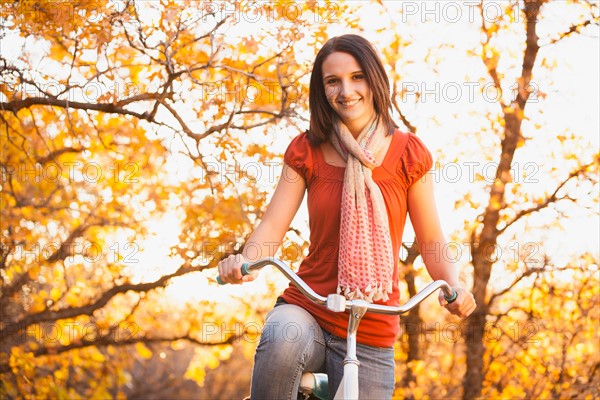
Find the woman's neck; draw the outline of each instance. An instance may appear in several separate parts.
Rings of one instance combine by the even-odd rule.
[[[355,139],[359,139],[358,138],[362,132],[363,132],[367,129],[373,124],[375,118],[371,118],[365,121],[355,121],[354,123],[350,122],[349,124],[346,124],[346,126]]]

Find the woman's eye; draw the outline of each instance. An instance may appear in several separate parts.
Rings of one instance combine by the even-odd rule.
[[[336,83],[336,79],[327,79],[325,83],[328,85],[331,85]]]
[[[356,74],[358,75],[354,75],[354,79],[356,80],[360,80],[364,78],[364,75],[362,74]]]

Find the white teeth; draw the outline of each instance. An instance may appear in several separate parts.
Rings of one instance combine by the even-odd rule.
[[[358,103],[360,99],[355,100],[342,102],[341,103],[342,105],[346,107],[352,106]]]

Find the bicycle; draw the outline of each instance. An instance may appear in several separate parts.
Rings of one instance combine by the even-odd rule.
[[[316,293],[281,260],[274,258],[264,258],[252,263],[244,263],[241,269],[242,275],[249,275],[252,271],[260,269],[269,264],[276,266],[305,296],[315,303],[326,307],[330,310],[336,312],[349,311],[349,318],[347,336],[346,356],[344,360],[343,376],[335,396],[334,400],[351,399],[358,399],[358,368],[360,364],[356,355],[356,335],[360,321],[367,311],[377,313],[389,315],[399,315],[409,311],[440,288],[447,302],[451,303],[456,300],[457,294],[445,281],[439,280],[432,282],[401,306],[389,306],[369,303],[363,300],[347,300],[344,296],[337,294],[331,294],[326,297]],[[300,392],[307,398],[312,395],[322,400],[328,399],[328,392],[327,375],[320,373],[304,372],[301,377]],[[218,276],[216,281],[220,284],[225,284]]]

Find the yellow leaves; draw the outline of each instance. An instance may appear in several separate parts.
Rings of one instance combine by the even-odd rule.
[[[208,42],[208,38],[204,41],[197,42],[195,36],[188,32],[183,32],[178,39],[178,43],[174,45],[174,50],[175,48],[173,59],[178,65],[187,65],[192,61],[196,64],[202,65],[208,63],[210,56],[206,50],[210,48],[210,43]]]
[[[317,29],[313,31],[312,37],[314,38],[314,44],[317,45],[323,45],[328,38],[327,28],[326,25],[319,25]]]
[[[185,373],[186,378],[196,381],[199,386],[203,386],[207,368],[214,369],[218,367],[221,361],[230,357],[232,353],[232,345],[219,345],[217,346],[213,346],[209,348],[196,348],[195,353]]]
[[[35,357],[33,352],[25,352],[21,346],[15,346],[11,348],[9,361],[9,365],[14,374],[22,374],[25,378],[29,379],[33,378],[35,372],[34,365],[34,361]]]
[[[256,40],[251,37],[247,37],[244,41],[244,49],[250,54],[257,54],[259,49],[258,43]]]
[[[268,149],[267,151],[266,145],[252,144],[246,149],[246,154],[251,157],[255,156],[256,155],[263,156],[269,154]]]
[[[34,300],[33,304],[30,306],[28,311],[33,314],[39,313],[45,310],[46,308],[45,301],[42,299],[37,298],[39,299]]]
[[[510,385],[504,389],[499,396],[499,397],[504,398],[522,398],[526,397],[526,395],[522,387],[519,387],[515,385]],[[524,379],[525,379],[529,376],[527,373]],[[526,374],[526,369],[525,372]]]
[[[118,390],[116,398],[119,400],[126,400],[127,398],[127,397],[126,393],[120,390]]]
[[[51,47],[49,55],[52,59],[57,60],[63,60],[69,56],[70,55],[66,48],[65,48],[63,44],[55,43]]]
[[[65,381],[68,377],[68,370],[65,368],[60,368],[62,369],[58,369],[54,372],[54,376],[57,380],[61,381]]]
[[[57,301],[60,297],[62,295],[62,291],[59,288],[55,287],[51,289],[50,294],[50,299],[54,301]]]
[[[193,365],[193,367],[191,362],[186,371],[184,377],[191,380],[195,381],[199,386],[203,386],[206,373],[204,368],[198,365]]]
[[[135,344],[135,347],[137,352],[142,358],[147,360],[151,358],[152,356],[152,351],[146,347],[143,343],[139,342]]]
[[[27,273],[30,279],[32,280],[36,280],[40,272],[41,268],[42,267],[38,264],[34,264],[28,271]]]
[[[184,376],[188,379],[194,380],[199,386],[203,386],[204,382],[204,379],[206,375],[205,368],[205,363],[199,355],[199,349],[196,349],[195,355],[190,362]]]
[[[446,393],[442,386],[434,389],[432,387],[435,382],[439,382],[439,373],[437,370],[437,363],[435,367],[425,365],[425,360],[413,360],[405,364],[406,368],[411,370],[415,380],[410,382],[405,386],[396,391],[393,398],[397,399],[410,398],[422,399],[439,398],[444,398],[445,393]],[[432,398],[432,392],[437,394]]]
[[[130,82],[137,86],[140,82],[140,75],[143,71],[147,69],[145,66],[141,65],[131,65],[128,67]]]
[[[99,29],[96,34],[96,38],[97,54],[99,55],[101,52],[104,45],[110,41],[111,37],[110,32],[106,29]]]
[[[68,291],[65,297],[65,299],[66,303],[71,307],[75,307],[79,305],[81,302],[81,298],[80,294],[81,290],[79,287],[75,287]]]
[[[15,18],[15,22],[24,36],[32,34],[40,36],[55,37],[59,34],[66,38],[78,34],[84,36],[86,31],[92,26],[102,24],[105,14],[114,11],[113,7],[110,5],[106,7],[94,0],[88,0],[75,2],[69,1],[36,0],[17,1],[15,9],[12,14]]]
[[[91,350],[89,355],[92,362],[93,361],[98,363],[102,363],[106,361],[106,357],[101,353],[99,349],[95,348],[91,349]]]

